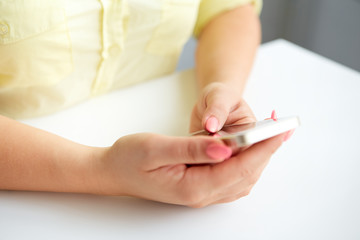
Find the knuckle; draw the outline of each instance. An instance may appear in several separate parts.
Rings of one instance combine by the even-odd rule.
[[[223,109],[227,107],[227,104],[223,101],[219,101],[219,99],[216,99],[216,101],[212,102],[210,106],[208,106],[214,109]]]
[[[215,102],[208,106],[207,112],[209,112],[217,116],[221,116],[226,115],[229,111],[228,106],[224,103],[219,102]]]
[[[196,144],[192,141],[185,140],[187,141],[179,142],[178,141],[177,147],[172,150],[177,157],[185,160],[189,162],[190,163],[196,162],[197,158],[197,148]]]
[[[197,158],[197,145],[193,142],[191,141],[187,143],[184,151],[183,152],[185,158],[190,160],[192,162],[196,162]]]
[[[184,205],[196,208],[201,207],[204,200],[206,198],[204,193],[196,188],[191,187],[182,193],[181,199],[184,204]]]
[[[240,172],[240,175],[244,178],[248,178],[254,174],[254,173],[253,169],[252,169],[248,167],[243,167]]]
[[[154,142],[155,136],[153,134],[149,134],[145,133],[146,134],[143,134],[141,143],[141,147],[144,149],[150,149],[154,146]]]
[[[144,154],[143,158],[146,159],[153,159],[154,155],[159,151],[156,151],[156,148],[158,144],[157,136],[155,134],[151,134],[145,133],[144,135],[143,133],[142,139],[139,144],[139,148]]]
[[[256,185],[256,181],[257,182],[259,177],[254,175],[252,175],[248,177],[248,181],[250,186],[254,185],[255,183]]]

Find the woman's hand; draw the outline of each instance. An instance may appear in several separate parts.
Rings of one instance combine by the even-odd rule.
[[[214,132],[218,131],[226,124],[236,124],[247,123],[256,121],[256,118],[247,104],[242,98],[239,92],[222,83],[214,82],[205,87],[202,92],[198,101],[193,109],[191,119],[190,128],[190,132],[193,132],[205,129],[210,132]]]
[[[98,194],[133,196],[167,203],[183,205],[194,207],[201,207],[217,203],[232,201],[248,194],[250,190],[259,177],[270,157],[281,144],[283,136],[278,136],[254,145],[239,155],[230,158],[231,150],[218,139],[206,136],[196,137],[170,137],[153,134],[136,134],[121,138],[110,148],[100,149],[100,156],[93,166],[96,172],[94,179],[96,188],[94,192]]]

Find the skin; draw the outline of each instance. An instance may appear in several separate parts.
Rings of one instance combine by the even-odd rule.
[[[284,134],[262,142],[255,144],[239,154],[230,157],[231,151],[219,140],[212,137],[172,137],[146,133],[130,135],[121,138],[110,147],[100,148],[81,145],[55,135],[0,116],[0,131],[4,137],[0,138],[0,189],[16,190],[70,192],[89,193],[93,194],[133,196],[151,200],[194,207],[202,207],[213,204],[233,201],[248,194],[256,182],[271,156],[282,145]],[[251,5],[229,11],[218,16],[205,27],[199,38],[199,46],[197,52],[197,77],[200,90],[199,99],[193,110],[190,127],[191,131],[207,128],[221,128],[224,123],[237,123],[255,121],[254,115],[241,96],[260,38],[259,21]]]
[[[246,5],[227,12],[222,14],[210,22],[203,30],[200,36],[196,56],[196,74],[201,95],[193,111],[191,120],[190,131],[194,131],[205,128],[209,130],[207,122],[210,117],[214,117],[218,122],[215,127],[219,131],[224,124],[244,123],[255,121],[253,114],[246,111],[248,107],[242,98],[242,94],[255,57],[257,48],[260,43],[261,33],[259,19],[252,5]]]

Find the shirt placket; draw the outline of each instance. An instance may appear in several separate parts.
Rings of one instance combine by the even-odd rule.
[[[93,83],[92,90],[92,95],[98,95],[108,91],[111,87],[114,79],[114,75],[116,67],[117,61],[121,53],[124,48],[124,40],[126,32],[128,17],[128,6],[126,0],[99,0],[101,4],[102,8],[102,16],[101,18],[102,22],[101,29],[102,41],[101,58],[98,69],[96,78]]]

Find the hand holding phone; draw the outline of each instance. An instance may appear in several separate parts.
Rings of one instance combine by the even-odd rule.
[[[204,130],[193,133],[191,134],[195,136],[200,135],[208,135],[220,138],[221,140],[233,150],[233,154],[237,152],[243,148],[253,144],[272,137],[291,130],[296,128],[296,127],[300,126],[300,121],[298,116],[293,117],[279,118],[275,120],[271,119],[250,123],[244,124],[226,125],[219,131],[215,133],[209,133],[208,131]]]

